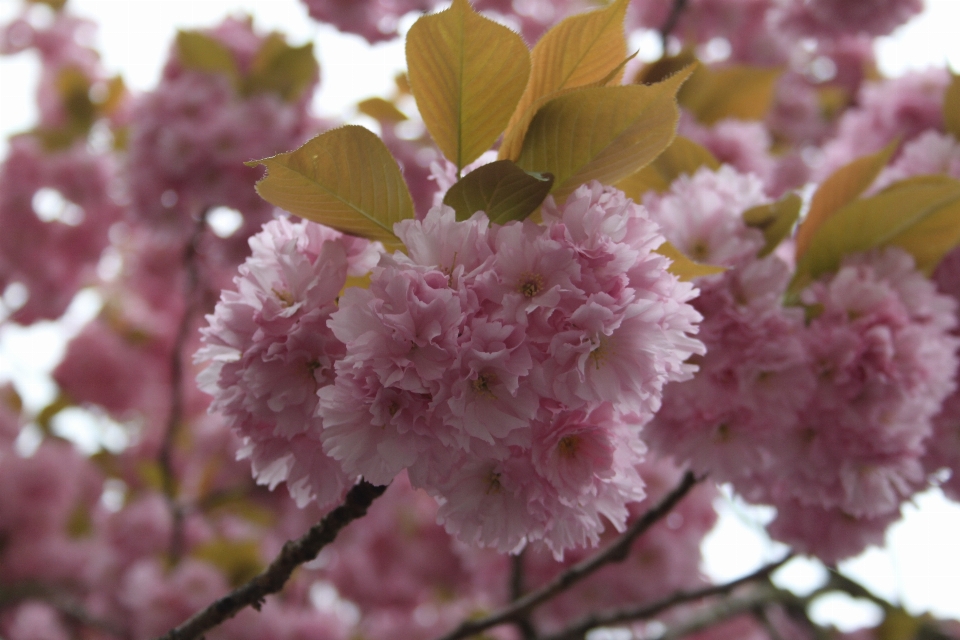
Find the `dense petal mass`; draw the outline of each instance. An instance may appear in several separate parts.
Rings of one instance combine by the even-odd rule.
[[[324,505],[338,499],[347,482],[338,464],[324,454],[317,438],[323,422],[316,414],[318,389],[332,383],[335,362],[345,356],[345,347],[326,326],[348,274],[364,273],[377,253],[376,246],[307,221],[294,224],[283,218],[269,222],[261,233],[251,238],[252,255],[241,267],[235,282],[238,291],[225,291],[203,332],[205,345],[195,359],[211,362],[200,375],[200,386],[215,397],[210,409],[221,414],[248,443],[242,455],[251,459],[258,480],[273,487],[283,480],[300,505],[314,499]]]
[[[667,272],[668,260],[654,251],[664,240],[644,210],[616,190],[593,183],[579,188],[562,208],[549,201],[544,208],[544,225],[526,221],[491,226],[482,212],[458,223],[452,210],[440,204],[419,221],[405,220],[395,227],[409,253],[383,257],[374,270],[369,290],[346,290],[328,324],[346,352],[336,363],[333,383],[321,389],[318,414],[323,416],[324,448],[347,472],[385,483],[403,468],[409,469],[411,482],[437,497],[444,526],[463,540],[511,552],[540,539],[558,556],[571,547],[597,543],[605,519],[620,529],[627,518],[626,504],[643,498],[642,482],[634,469],[643,456],[638,429],[658,409],[664,383],[690,376],[689,356],[703,353],[703,346],[694,336],[700,316],[688,303],[697,290]]]

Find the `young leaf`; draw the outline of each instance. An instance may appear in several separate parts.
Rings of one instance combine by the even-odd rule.
[[[492,223],[502,224],[514,220],[522,220],[539,207],[549,193],[553,183],[553,176],[527,173],[511,161],[501,160],[477,168],[451,187],[442,201],[456,211],[458,220],[465,220],[478,211],[484,211]]]
[[[634,76],[632,83],[637,84],[654,84],[660,82],[691,65],[699,65],[694,50],[688,47],[681,50],[676,56],[664,56],[657,60],[643,66]]]
[[[231,51],[224,45],[217,40],[198,31],[178,31],[176,38],[176,44],[178,59],[184,68],[223,75],[230,79],[235,86],[239,84],[240,74],[237,64]]]
[[[578,186],[594,179],[610,185],[637,171],[658,156],[673,140],[679,115],[675,97],[677,90],[689,72],[682,72],[659,84],[650,86],[634,85],[580,89],[552,100],[541,109],[531,122],[517,164],[527,171],[548,172],[555,176],[554,195],[561,201]]]
[[[476,13],[467,0],[455,0],[450,8],[439,13],[422,17],[410,29],[405,43],[410,86],[425,124],[442,153],[460,168],[477,158],[493,144],[502,132],[522,95],[530,73],[530,53],[521,37],[509,29]]]
[[[409,119],[394,103],[382,98],[376,97],[372,97],[364,100],[357,104],[357,108],[359,112],[372,118],[381,123],[394,124]]]
[[[796,253],[799,258],[805,253],[813,236],[821,225],[838,210],[855,199],[869,187],[886,164],[898,144],[896,140],[880,152],[859,158],[839,169],[826,179],[817,190],[812,198],[810,208],[803,222],[798,229],[796,239]]]
[[[260,543],[254,539],[238,539],[216,538],[198,545],[191,552],[191,556],[210,563],[220,569],[231,585],[237,586],[247,582],[263,570],[264,566],[260,556]]]
[[[692,112],[698,121],[709,125],[725,118],[734,118],[742,120],[759,120],[765,117],[772,102],[774,86],[782,71],[776,69],[737,65],[716,69],[700,64],[678,95],[679,103]]]
[[[398,248],[401,242],[393,233],[394,223],[414,216],[412,199],[396,162],[381,140],[367,129],[353,124],[328,131],[312,139],[294,151],[247,163],[250,167],[263,164],[269,172],[256,185],[257,192],[266,200],[297,215],[332,227],[344,232],[381,241],[390,248]]]
[[[270,92],[278,94],[286,101],[294,101],[298,99],[319,74],[319,66],[314,56],[312,42],[298,47],[291,47],[279,33],[272,33],[266,38],[254,57],[249,75],[244,82],[243,93],[247,95]]]
[[[679,249],[669,242],[664,242],[660,247],[656,249],[656,252],[668,258],[672,261],[668,271],[679,277],[681,280],[690,281],[698,277],[712,275],[724,272],[726,267],[711,265],[695,262],[682,253]]]
[[[796,273],[789,290],[795,293],[822,274],[835,271],[845,255],[891,245],[900,246],[915,257],[919,269],[929,274],[943,256],[960,242],[960,181],[943,176],[924,176],[902,181],[874,196],[853,201],[842,208],[820,226],[813,236],[806,252],[799,258]]]
[[[56,11],[62,10],[65,5],[67,0],[26,0],[32,4],[42,4],[46,5],[50,7]]]
[[[764,233],[766,244],[760,252],[758,257],[765,257],[775,250],[782,240],[788,236],[798,218],[802,204],[802,199],[796,194],[790,193],[777,201],[769,204],[757,206],[749,209],[742,214],[745,223],[749,226],[758,229]]]
[[[951,82],[946,91],[944,99],[943,109],[944,125],[945,129],[948,133],[952,134],[955,139],[960,140],[960,75],[951,72]]]
[[[719,169],[720,163],[709,150],[685,137],[677,136],[669,146],[651,163],[637,172],[617,182],[616,186],[634,200],[639,202],[647,191],[663,192],[668,190],[673,181],[683,174],[692,175],[701,167],[707,167],[712,170]]]
[[[568,90],[583,87],[597,83],[619,81],[622,70],[621,64],[626,57],[626,42],[623,25],[628,0],[617,0],[605,8],[567,18],[549,30],[534,47],[531,54],[532,68],[529,81],[509,122],[499,154],[499,158],[515,160],[519,156],[527,127],[542,104]]]

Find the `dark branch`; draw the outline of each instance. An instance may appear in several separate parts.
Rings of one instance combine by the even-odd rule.
[[[627,557],[632,543],[655,523],[671,511],[699,480],[691,472],[687,472],[680,484],[657,504],[631,525],[613,544],[587,559],[571,567],[545,586],[527,594],[495,613],[480,619],[464,621],[460,626],[438,640],[456,640],[474,635],[492,627],[508,622],[514,622],[528,615],[534,608],[567,589],[609,563],[621,561]]]
[[[764,584],[741,596],[733,596],[719,601],[690,615],[681,623],[669,629],[655,640],[677,640],[735,617],[773,603],[796,598],[791,593],[777,589],[769,584]]]
[[[523,595],[525,591],[524,580],[524,551],[520,551],[519,553],[511,557],[510,594],[510,601],[514,602],[520,599]],[[537,638],[536,629],[528,617],[524,616],[517,619],[515,623],[520,631],[523,640],[532,640]]]
[[[43,602],[50,606],[70,621],[105,633],[115,637],[125,639],[129,637],[120,626],[103,618],[98,617],[87,611],[81,603],[70,596],[55,589],[38,583],[28,582],[5,588],[0,589],[0,610],[9,606],[14,606],[24,601],[33,600]]]
[[[371,503],[385,491],[386,487],[373,485],[362,480],[349,491],[343,503],[331,512],[299,539],[285,543],[279,555],[266,570],[245,584],[215,602],[163,636],[158,640],[193,640],[200,637],[209,630],[234,616],[245,607],[252,606],[258,611],[266,596],[281,591],[294,570],[301,565],[314,559],[323,547],[332,542],[342,528],[365,514]]]
[[[666,58],[667,52],[668,38],[676,27],[682,14],[686,8],[688,0],[673,0],[670,12],[659,31],[660,33],[663,52],[662,55]]]
[[[766,565],[752,573],[727,583],[690,591],[680,591],[659,601],[644,605],[589,614],[558,633],[544,638],[541,640],[573,640],[581,638],[589,631],[595,628],[615,625],[620,623],[650,619],[676,606],[714,596],[729,594],[740,586],[766,578],[774,571],[794,557],[792,553],[777,561]]]
[[[197,295],[200,284],[199,266],[197,262],[198,246],[205,230],[207,210],[204,210],[198,218],[193,232],[183,251],[182,263],[185,271],[184,294],[184,308],[170,354],[170,408],[158,455],[158,463],[161,474],[163,492],[172,515],[172,533],[170,547],[171,561],[176,562],[183,553],[183,528],[185,515],[183,506],[178,502],[176,476],[172,458],[174,446],[183,416],[184,395],[183,391],[184,361],[183,351],[190,334],[191,326],[197,310]]]

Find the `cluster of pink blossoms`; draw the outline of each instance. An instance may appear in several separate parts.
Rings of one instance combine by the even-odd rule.
[[[669,261],[654,251],[664,239],[644,210],[615,189],[595,184],[580,187],[561,208],[549,203],[544,208],[544,226],[528,221],[491,226],[482,212],[458,223],[449,207],[432,208],[423,221],[398,222],[396,229],[409,254],[382,255],[367,289],[347,288],[335,303],[350,264],[360,271],[372,266],[365,251],[349,251],[347,239],[306,222],[295,235],[281,235],[291,224],[274,221],[253,243],[253,256],[241,269],[237,293],[227,292],[210,321],[200,359],[215,359],[203,377],[215,404],[250,442],[255,469],[263,482],[289,481],[303,495],[329,502],[339,495],[344,476],[385,484],[406,468],[414,485],[428,490],[440,503],[439,517],[449,531],[465,541],[511,552],[540,539],[559,556],[564,549],[596,543],[605,518],[620,530],[627,519],[626,504],[644,497],[636,466],[645,450],[637,431],[659,408],[664,383],[689,378],[695,369],[684,361],[704,348],[694,337],[700,317],[688,303],[696,289],[666,271]],[[316,453],[296,478],[290,476],[310,451]]]
[[[344,356],[344,347],[326,327],[348,275],[359,278],[376,264],[379,246],[306,221],[295,224],[282,217],[265,225],[263,231],[250,239],[252,254],[240,268],[235,291],[226,290],[203,332],[206,345],[197,355],[197,360],[213,360],[200,377],[200,387],[215,396],[210,410],[220,412],[248,444],[243,454],[252,458],[254,474],[260,482],[272,486],[285,481],[291,494],[301,506],[314,499],[323,507],[339,499],[347,482],[342,470],[324,455],[319,438],[323,423],[317,415],[317,389],[333,381],[333,364]]]
[[[950,333],[956,325],[956,303],[914,268],[913,258],[896,247],[846,258],[837,273],[817,281],[800,294],[800,306],[782,305],[791,271],[777,254],[760,259],[755,255],[763,245],[763,235],[745,225],[739,215],[755,198],[746,176],[740,178],[741,206],[731,206],[730,190],[738,182],[726,179],[720,189],[716,174],[702,169],[694,178],[677,180],[667,195],[647,199],[656,220],[663,215],[678,222],[678,230],[665,225],[666,237],[695,254],[699,246],[707,260],[730,267],[725,274],[697,280],[702,292],[694,304],[704,317],[701,334],[709,353],[698,361],[701,369],[693,380],[667,388],[663,406],[645,435],[659,453],[670,454],[719,481],[730,482],[748,500],[778,506],[778,518],[770,525],[770,534],[830,563],[857,553],[868,544],[879,542],[886,527],[897,518],[900,504],[928,484],[924,458],[940,405],[953,390],[959,340]],[[724,201],[729,205],[708,209],[703,203]]]
[[[277,92],[265,90],[243,95],[228,74],[196,69],[182,63],[176,44],[165,66],[161,82],[155,91],[139,96],[132,109],[127,162],[128,195],[132,201],[132,213],[138,219],[174,232],[189,234],[192,226],[189,222],[207,208],[229,206],[244,215],[244,225],[235,236],[240,242],[240,255],[245,251],[244,240],[272,217],[273,208],[249,187],[258,178],[258,170],[242,164],[249,160],[279,153],[301,144],[321,123],[308,113],[309,100],[318,78],[314,79],[296,95],[285,98]],[[241,77],[250,71],[255,55],[269,40],[254,31],[251,20],[228,18],[215,28],[202,32],[228,49]]]

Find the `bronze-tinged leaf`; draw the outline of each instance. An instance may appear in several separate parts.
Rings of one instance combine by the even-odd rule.
[[[266,176],[257,183],[256,189],[263,198],[275,205],[302,217],[330,226],[346,233],[381,241],[390,248],[398,248],[402,245],[393,232],[393,223],[414,217],[412,199],[396,162],[381,140],[374,134],[361,126],[349,125],[322,133],[294,151],[247,163],[250,167],[261,164],[268,168]]]
[[[806,252],[799,258],[795,276],[788,291],[796,293],[822,274],[836,272],[843,257],[849,254],[886,246],[899,246],[913,255],[920,270],[930,274],[945,254],[960,243],[960,181],[944,176],[923,176],[902,181],[874,196],[856,200],[843,207],[821,225],[814,234]]]
[[[374,97],[362,101],[358,103],[357,108],[359,112],[372,118],[381,123],[394,124],[408,119],[408,116],[401,111],[394,103],[382,98]]]
[[[32,4],[41,4],[46,5],[50,7],[56,11],[62,10],[68,0],[26,0]]]
[[[591,12],[568,17],[549,30],[534,47],[531,54],[532,68],[529,81],[509,122],[499,154],[499,158],[515,160],[519,157],[527,126],[541,106],[550,99],[567,90],[603,83],[619,82],[623,63],[627,53],[623,24],[628,0],[616,0],[607,7]]]
[[[891,607],[885,612],[884,619],[875,631],[877,640],[921,640],[927,637],[922,633],[925,620],[920,617],[916,617],[899,607]],[[945,637],[938,634],[929,636],[931,640]]]
[[[177,56],[184,68],[223,75],[230,79],[234,86],[239,86],[240,72],[231,50],[216,39],[197,31],[182,31],[177,32],[176,41]]]
[[[681,175],[692,175],[703,166],[716,171],[722,165],[709,150],[685,137],[677,136],[673,141],[656,159],[639,171],[617,182],[615,186],[625,192],[627,196],[639,202],[647,191],[652,190],[661,193],[669,190],[671,184]]]
[[[108,81],[106,88],[101,100],[97,101],[97,106],[100,111],[106,115],[110,115],[120,107],[127,93],[125,84],[121,76],[115,76]]]
[[[696,278],[704,276],[712,275],[726,271],[727,267],[705,264],[696,262],[689,258],[684,254],[675,246],[668,242],[664,242],[660,247],[656,249],[656,252],[668,258],[672,261],[668,271],[685,281],[690,281]]]
[[[536,210],[542,203],[549,193],[554,181],[552,176],[528,173],[509,160],[501,160],[480,167],[468,174],[450,188],[444,198],[443,203],[455,209],[458,220],[465,220],[478,211],[484,211],[492,223],[502,224],[514,220],[522,220]]]
[[[765,117],[771,105],[776,82],[782,73],[781,69],[739,65],[714,68],[700,64],[679,92],[678,99],[681,105],[693,113],[697,120],[709,125],[726,118],[733,118],[741,120],[759,120]]]
[[[199,545],[192,550],[190,555],[213,565],[222,571],[230,585],[236,587],[249,581],[261,572],[264,568],[264,564],[261,558],[259,541],[252,539],[238,539],[217,538]]]
[[[264,41],[254,58],[248,75],[243,81],[242,94],[247,95],[262,93],[275,93],[288,102],[297,101],[319,75],[319,66],[314,56],[312,43],[307,43],[299,47],[293,47],[288,44],[283,36],[277,33],[271,33]]]
[[[821,225],[842,207],[851,202],[866,190],[874,181],[889,160],[898,143],[895,141],[879,152],[859,158],[839,169],[822,182],[811,200],[809,211],[797,231],[796,240],[796,253],[799,258],[805,253],[813,236]]]
[[[960,75],[951,72],[951,81],[945,93],[943,108],[944,125],[945,129],[948,133],[952,134],[955,139],[960,140]]]
[[[766,242],[765,247],[758,253],[759,257],[764,257],[773,252],[776,248],[790,233],[799,216],[802,205],[802,200],[796,193],[789,193],[779,200],[775,202],[750,208],[742,214],[743,219],[746,224],[763,232]]]
[[[560,202],[580,185],[592,180],[613,184],[637,171],[658,156],[673,140],[679,115],[675,97],[677,90],[690,72],[682,72],[657,85],[631,85],[579,89],[550,101],[540,110],[531,122],[517,163],[523,170],[553,174],[555,178],[553,193]]]
[[[420,17],[407,34],[406,49],[409,83],[425,125],[442,153],[460,169],[489,149],[503,131],[523,92],[530,74],[530,52],[520,36],[509,29],[486,18],[474,11],[467,0],[455,0],[450,8],[436,14]]]
[[[685,48],[675,56],[665,56],[642,67],[634,77],[632,82],[636,84],[653,84],[663,81],[681,70],[692,65],[700,65],[692,48]]]

